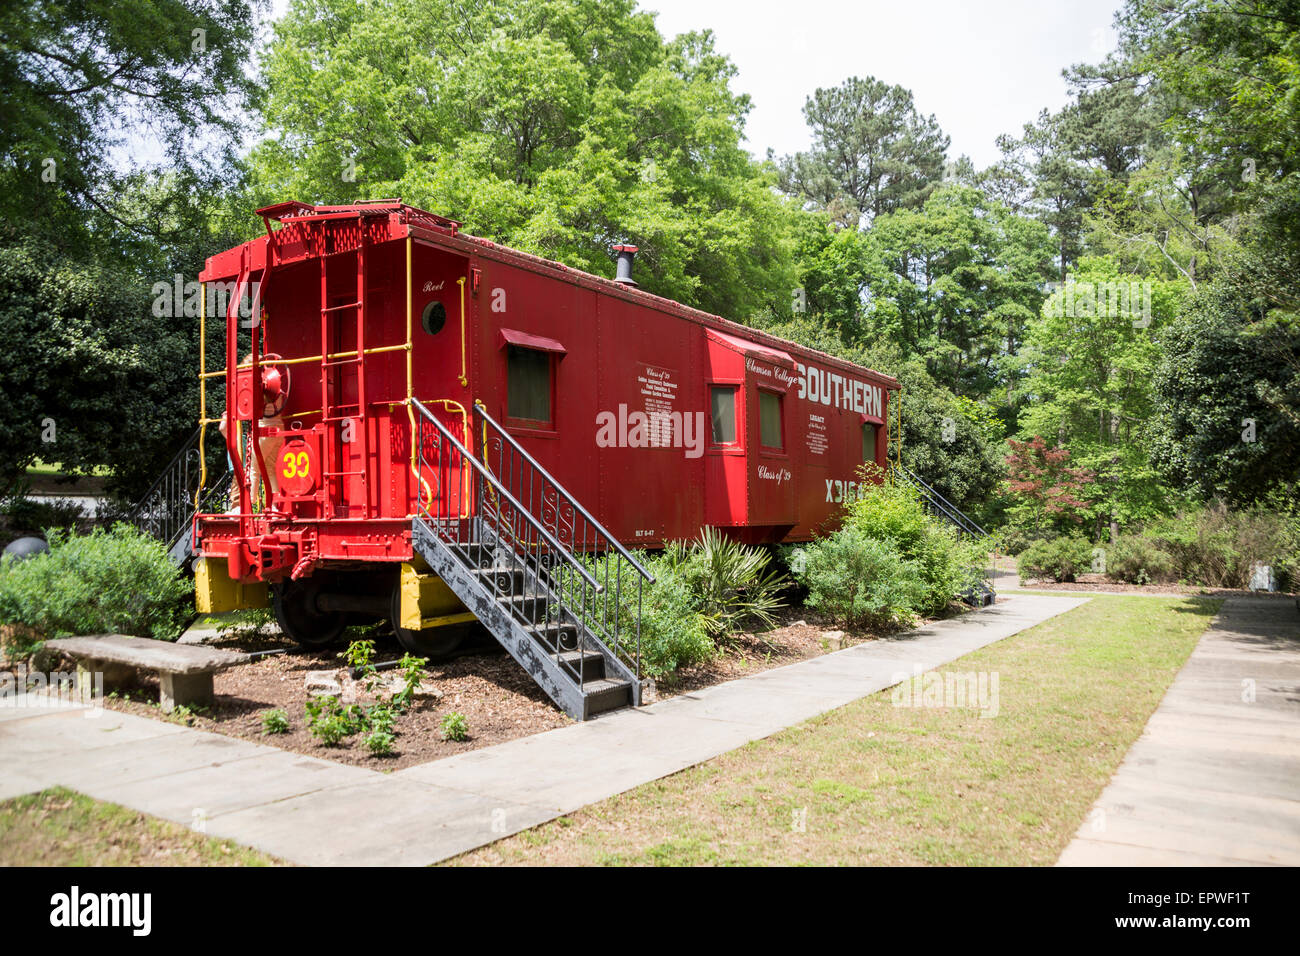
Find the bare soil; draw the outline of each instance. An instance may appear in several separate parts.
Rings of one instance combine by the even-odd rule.
[[[332,746],[320,743],[308,730],[305,708],[308,697],[304,682],[308,671],[333,671],[343,666],[339,649],[304,651],[272,628],[269,632],[234,632],[211,645],[250,653],[276,651],[214,676],[215,703],[209,707],[164,714],[158,706],[158,679],[145,673],[105,702],[108,707],[146,717],[167,720],[308,755],[383,771],[395,770],[520,738],[571,723],[513,659],[484,637],[482,645],[455,659],[428,665],[428,681],[443,695],[438,699],[419,699],[396,723],[395,754],[372,756],[358,734]],[[684,668],[656,683],[657,698],[664,699],[824,654],[882,636],[864,629],[845,631],[812,609],[792,607],[776,611],[777,627],[766,631],[739,633],[722,642],[719,655],[710,663]],[[470,735],[466,741],[442,740],[441,719],[453,711],[465,715]],[[289,722],[288,733],[264,734],[263,717],[272,709],[284,710]],[[376,663],[394,660],[403,653],[394,641],[377,641]]]
[[[1080,574],[1076,581],[1058,583],[1049,579],[1022,578],[1021,587],[1038,590],[1085,591],[1165,595],[1199,595],[1217,597],[1241,595],[1285,597],[1287,594],[1250,591],[1246,589],[1218,588],[1170,583],[1154,583],[1140,585],[1114,581],[1101,574]]]

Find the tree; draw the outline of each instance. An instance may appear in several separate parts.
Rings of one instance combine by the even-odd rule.
[[[0,488],[12,488],[35,458],[60,463],[67,471],[84,473],[103,463],[115,467],[114,487],[138,493],[174,452],[176,438],[194,427],[193,370],[197,368],[193,328],[184,318],[164,323],[151,315],[148,290],[138,283],[122,282],[120,273],[65,261],[51,266],[38,243],[0,247],[0,321],[7,347],[0,351],[0,381],[5,382],[4,412],[0,417],[0,441],[6,449],[0,468]]]
[[[1292,487],[1300,480],[1300,421],[1279,398],[1298,389],[1294,368],[1300,361],[1300,329],[1276,325],[1249,314],[1250,308],[1236,291],[1223,285],[1202,290],[1162,335],[1163,354],[1154,369],[1152,385],[1155,413],[1152,423],[1151,457],[1162,479],[1177,489],[1205,498],[1218,496],[1236,504],[1264,500],[1273,489]],[[1280,350],[1290,354],[1290,363],[1276,360]]]
[[[829,211],[847,224],[858,225],[895,210],[920,206],[943,177],[949,139],[941,130],[934,116],[923,116],[916,110],[910,90],[869,77],[850,77],[836,88],[817,89],[805,103],[804,114],[814,139],[812,150],[784,158],[782,164],[782,189],[814,207]]]
[[[687,34],[666,42],[632,0],[522,0],[469,4],[446,0],[399,0],[385,5],[349,0],[299,0],[277,26],[261,76],[268,93],[263,117],[272,135],[251,156],[255,197],[259,203],[291,198],[336,202],[395,195],[461,221],[469,231],[602,275],[611,271],[610,244],[627,241],[640,247],[637,279],[644,289],[737,318],[791,299],[790,234],[787,206],[774,192],[775,169],[753,161],[740,144],[749,101],[729,88],[736,68],[715,50],[710,33]]]
[[[863,241],[861,281],[869,293],[855,337],[866,343],[882,339],[899,344],[907,354],[923,357],[930,375],[956,394],[978,397],[989,396],[1004,383],[1004,358],[1018,351],[1025,324],[1034,316],[1043,298],[1041,286],[1051,273],[1051,243],[1045,227],[1018,215],[969,186],[944,185],[918,210],[903,210],[880,217]]]
[[[1041,534],[1050,530],[1059,530],[1068,522],[1078,524],[1083,521],[1088,505],[1089,489],[1095,477],[1089,469],[1069,466],[1070,450],[1064,447],[1050,448],[1039,435],[1025,441],[1007,440],[1007,487],[1013,502],[1008,510],[1013,522]]]
[[[1120,274],[1108,260],[1085,259],[1063,287],[1054,292],[1029,328],[1023,356],[1027,372],[1020,396],[1025,405],[1018,421],[1021,435],[1044,435],[1071,449],[1074,462],[1096,474],[1098,482],[1093,498],[1098,521],[1111,526],[1112,535],[1125,523],[1164,512],[1169,505],[1148,460],[1147,427],[1153,413],[1150,372],[1162,353],[1155,334],[1172,321],[1186,286],[1180,282],[1155,280]]]
[[[98,217],[112,228],[134,229],[139,223],[123,218],[116,202],[123,173],[121,159],[153,140],[174,168],[196,182],[208,182],[224,156],[232,156],[248,82],[242,69],[252,42],[254,0],[139,0],[128,5],[105,0],[74,0],[61,4],[14,0],[0,9],[0,218],[8,234],[38,232],[51,247],[61,251],[89,238],[84,227]]]

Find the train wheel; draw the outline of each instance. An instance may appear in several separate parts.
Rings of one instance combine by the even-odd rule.
[[[273,606],[277,620],[283,632],[297,643],[306,648],[322,648],[335,643],[340,637],[347,623],[347,615],[341,612],[322,612],[316,608],[316,596],[320,589],[319,582],[310,578],[304,581],[286,581],[273,586]]]
[[[472,625],[452,625],[445,627],[423,630],[413,630],[400,627],[401,596],[400,585],[393,589],[390,617],[394,632],[400,645],[411,654],[435,660],[448,656],[461,646]]]

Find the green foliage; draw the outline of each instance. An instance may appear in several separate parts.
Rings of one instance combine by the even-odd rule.
[[[443,740],[460,742],[469,739],[468,719],[462,713],[453,711],[444,715],[440,722],[441,735]]]
[[[772,613],[784,604],[781,595],[788,579],[766,550],[733,542],[717,530],[705,527],[698,541],[670,543],[661,554],[638,553],[638,559],[656,580],[641,593],[641,669],[650,677],[659,677],[686,666],[707,662],[717,654],[717,642],[751,623],[770,628],[774,623]],[[634,589],[624,587],[620,629],[625,634],[632,634],[637,603]]]
[[[1171,322],[1185,289],[1183,284],[1122,275],[1104,260],[1085,260],[1062,288],[1054,292],[1028,330],[1023,359],[1032,367],[1023,385],[1026,407],[1018,422],[1023,436],[1055,436],[1057,445],[1069,448],[1071,465],[1091,472],[1097,481],[1089,490],[1092,515],[1100,522],[1124,524],[1164,513],[1167,497],[1153,478],[1146,425],[1154,411],[1150,372],[1161,355],[1156,333]]]
[[[1106,575],[1113,580],[1134,584],[1160,583],[1169,580],[1173,573],[1174,564],[1171,556],[1152,540],[1140,535],[1124,535],[1105,548]]]
[[[371,640],[352,641],[342,655],[348,666],[357,672],[358,678],[363,680],[376,674],[373,661],[375,652],[375,642]]]
[[[680,668],[709,661],[717,654],[710,628],[711,621],[701,611],[698,597],[669,558],[640,555],[639,559],[655,578],[654,584],[646,587],[642,602],[642,619],[640,637],[642,671],[648,676],[657,678]],[[635,609],[629,606],[629,613]]]
[[[838,221],[852,228],[892,210],[919,205],[937,185],[943,173],[948,137],[942,133],[934,116],[923,117],[915,108],[911,92],[900,86],[891,86],[872,77],[851,77],[835,88],[817,89],[806,102],[803,111],[814,140],[813,149],[782,160],[782,188],[832,215]]]
[[[1155,364],[1152,385],[1154,400],[1150,456],[1160,475],[1170,486],[1204,499],[1215,496],[1243,505],[1263,498],[1274,488],[1300,481],[1300,419],[1289,413],[1287,392],[1300,396],[1300,325],[1290,328],[1278,322],[1252,321],[1251,309],[1232,288],[1216,287],[1197,294],[1162,337],[1163,353]]]
[[[744,545],[729,538],[716,528],[706,527],[701,529],[699,540],[689,545],[681,542],[672,543],[664,552],[670,571],[683,579],[710,631],[715,637],[731,634],[750,621],[765,627],[774,626],[772,612],[783,606],[781,592],[786,582],[780,568],[771,565],[770,554],[761,548]]]
[[[347,737],[354,735],[364,729],[364,712],[360,706],[356,704],[345,706],[334,696],[309,696],[305,706],[309,733],[326,746],[337,746]]]
[[[1258,508],[1234,511],[1220,505],[1207,507],[1186,509],[1174,516],[1154,523],[1144,530],[1144,536],[1171,556],[1173,575],[1180,580],[1211,587],[1244,587],[1249,581],[1252,564],[1270,564],[1291,578],[1300,563],[1300,535],[1294,514],[1288,515]]]
[[[36,501],[19,492],[0,502],[0,515],[6,517],[10,535],[15,537],[25,535],[42,535],[50,528],[76,528],[84,515],[81,506],[72,501]]]
[[[290,723],[286,713],[283,709],[276,708],[266,711],[262,716],[262,731],[263,735],[282,734],[287,733],[290,729]]]
[[[894,542],[871,537],[867,531],[848,524],[838,532],[809,544],[796,552],[797,580],[808,588],[808,604],[851,626],[866,624],[872,626],[906,625],[912,623],[919,608],[927,603],[926,587],[921,580],[922,570],[915,562],[905,559]]]
[[[234,149],[233,133],[241,128],[243,100],[251,85],[244,69],[254,38],[254,3],[243,0],[140,0],[136,3],[88,2],[52,4],[36,0],[11,0],[0,7],[0,179],[0,236],[17,229],[41,233],[61,249],[91,236],[96,224],[124,232],[164,228],[165,215],[150,217],[122,203],[124,180],[130,179],[111,158],[117,148],[147,141],[160,147],[170,166],[195,182],[209,182]],[[141,127],[132,138],[127,118]],[[202,138],[204,149],[192,148]]]
[[[175,639],[186,611],[185,604],[192,592],[192,584],[178,572],[160,543],[123,523],[110,530],[96,529],[87,536],[52,530],[48,538],[51,551],[20,561],[7,560],[0,564],[0,624],[30,629],[42,640],[74,635],[117,633],[167,640]]]
[[[979,553],[979,546],[962,542],[953,530],[930,516],[915,491],[907,485],[884,481],[874,481],[870,468],[863,468],[864,480],[855,499],[846,509],[844,526],[861,532],[866,538],[890,543],[906,561],[913,565],[922,593],[914,609],[926,616],[940,613],[955,598],[970,587],[984,559]]]
[[[1022,577],[1050,578],[1058,582],[1071,582],[1093,564],[1093,546],[1085,539],[1076,535],[1066,535],[1051,539],[1038,541],[1028,547],[1018,558],[1018,566]]]
[[[715,50],[711,33],[690,33],[665,41],[632,0],[513,0],[465,5],[449,0],[401,0],[380,4],[343,0],[299,0],[278,23],[263,63],[264,120],[272,135],[254,150],[250,161],[256,203],[303,197],[334,202],[393,196],[463,221],[468,231],[602,275],[611,272],[610,241],[617,239],[639,245],[637,281],[650,291],[719,313],[743,317],[766,303],[788,300],[795,283],[789,267],[789,222],[784,201],[774,192],[776,169],[751,159],[740,143],[750,102],[729,88],[736,68]]]
[[[403,684],[392,696],[392,707],[400,712],[404,712],[414,701],[415,693],[425,676],[424,669],[428,662],[428,658],[417,657],[407,653],[399,660],[398,669]]]

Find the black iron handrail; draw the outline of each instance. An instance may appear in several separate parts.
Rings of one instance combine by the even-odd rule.
[[[459,559],[520,626],[531,633],[546,653],[582,688],[593,656],[598,654],[639,677],[640,637],[639,626],[640,594],[638,589],[636,644],[621,641],[619,628],[597,627],[603,617],[620,617],[622,594],[621,581],[617,573],[612,583],[599,562],[575,549],[548,524],[546,508],[539,517],[533,501],[524,502],[485,462],[475,457],[425,405],[412,398],[416,418],[414,466],[421,488],[415,516]]]
[[[590,565],[610,596],[592,603],[582,593],[568,595],[570,607],[578,617],[639,674],[641,616],[644,585],[654,583],[654,576],[555,477],[489,414],[483,404],[473,404],[474,436],[481,441],[483,462],[528,510],[537,513],[558,540]],[[624,600],[624,578],[627,567],[631,569],[629,588],[635,587],[636,611],[631,611],[632,593]],[[635,654],[630,651],[622,628],[630,622],[635,630]]]
[[[891,469],[899,478],[917,487],[930,506],[963,532],[974,537],[988,537],[986,531],[916,474],[900,464],[892,464]]]
[[[199,448],[200,430],[195,430],[144,495],[127,513],[127,519],[141,531],[160,540],[170,549],[187,530],[196,511],[196,503],[200,505],[211,501],[229,479],[228,475],[224,476],[200,498],[203,471]]]

